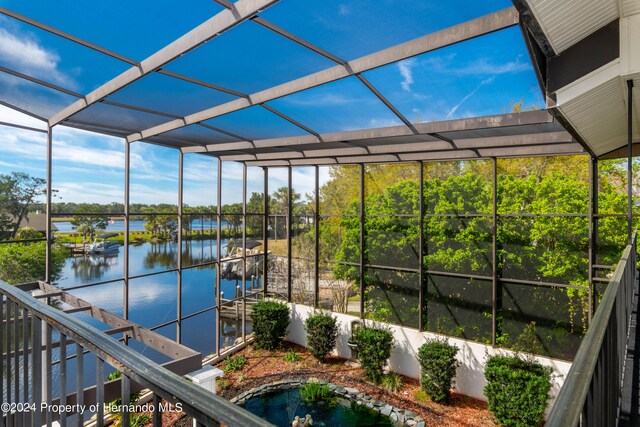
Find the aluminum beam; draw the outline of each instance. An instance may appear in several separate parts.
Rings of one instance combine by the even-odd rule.
[[[176,342],[157,333],[142,327],[132,322],[114,314],[107,310],[95,305],[72,294],[64,291],[60,292],[59,288],[44,282],[39,282],[39,288],[46,294],[54,295],[63,302],[76,308],[84,307],[88,307],[89,314],[94,318],[114,328],[128,327],[132,329],[126,334],[130,337],[173,359],[188,357],[199,354],[198,352]]]
[[[482,157],[518,157],[541,156],[547,156],[565,154],[584,154],[585,152],[579,144],[575,143],[569,143],[567,144],[552,144],[539,146],[517,147],[505,147],[485,149],[480,149],[479,152]]]
[[[502,158],[511,157],[519,157],[586,154],[582,146],[577,143],[559,143],[553,144],[513,147],[502,147],[458,150],[436,151],[379,155],[346,156],[340,157],[332,156],[313,158],[303,158],[260,160],[239,156],[230,156],[224,157],[224,161],[243,161],[249,166],[259,166],[263,167],[276,166],[288,166],[344,164],[400,162],[416,161],[420,160],[429,161],[461,160],[494,157]]]
[[[41,129],[28,126],[24,125],[16,124],[9,122],[0,121],[0,126],[4,126],[9,127],[35,132],[47,134],[47,130],[45,129]]]
[[[130,249],[129,242],[130,244],[130,197],[131,193],[130,189],[131,179],[131,144],[125,141],[125,156],[124,165],[125,169],[124,174],[124,242],[123,255],[124,259],[123,266],[123,315],[124,319],[129,319],[129,279],[130,271],[129,267]]]
[[[50,120],[50,125],[55,125],[67,119],[74,114],[101,100],[150,73],[156,70],[213,38],[232,28],[261,11],[275,4],[279,0],[238,0],[234,5],[234,11],[224,10],[141,62],[138,66],[134,66],[90,93],[83,99],[77,101],[56,114]]]
[[[304,158],[310,159],[328,157],[335,158],[351,156],[384,155],[415,153],[435,153],[440,152],[449,154],[460,151],[493,150],[504,151],[496,155],[503,156],[514,151],[525,151],[531,147],[541,147],[569,144],[577,152],[583,152],[582,148],[567,131],[532,134],[471,138],[456,140],[458,148],[452,149],[444,141],[435,141],[400,143],[395,143],[391,141],[381,144],[356,146],[347,141],[340,144],[333,143],[329,147],[316,149],[313,145],[310,149],[296,150],[258,150],[253,154],[248,154],[239,151],[218,153],[223,160],[239,161],[256,160],[288,160]]]
[[[531,125],[538,125],[551,124],[555,121],[553,116],[545,110],[537,110],[517,113],[513,113],[472,118],[468,118],[437,122],[419,123],[414,124],[420,135],[429,136],[431,140],[434,133],[440,134],[450,132],[465,131]],[[405,125],[350,131],[327,133],[318,135],[323,143],[334,142],[356,141],[397,137],[411,137],[416,136]],[[257,149],[295,146],[309,144],[318,144],[317,137],[310,135],[254,140],[253,145]],[[216,153],[226,151],[231,151],[249,148],[245,142],[211,144],[206,146],[207,151]]]
[[[28,116],[36,119],[46,123],[47,119],[34,113],[14,105],[5,101],[1,100],[0,101],[0,105],[1,105],[19,112]]]
[[[51,264],[53,236],[52,229],[52,192],[53,142],[53,129],[50,125],[47,129],[46,167],[46,197],[45,201],[46,231],[45,235],[47,240],[46,243],[45,266],[45,283],[52,284],[52,277]]]
[[[386,49],[348,62],[346,66],[339,65],[250,95],[249,99],[240,99],[228,102],[187,116],[182,120],[171,121],[128,136],[129,142],[150,137],[191,124],[196,123],[259,104],[367,71],[464,41],[519,24],[519,16],[515,8],[512,7],[492,13]],[[223,12],[232,13],[227,10]]]
[[[180,151],[178,154],[178,214],[177,255],[177,282],[176,321],[176,340],[178,343],[182,343],[183,298],[183,251],[182,247],[183,239],[183,230],[184,196],[184,154]],[[188,216],[187,221],[191,221]]]
[[[412,123],[385,97],[382,93],[378,91],[376,87],[372,84],[362,75],[358,74],[357,77],[361,83],[365,85],[378,99],[380,101],[400,120],[408,127],[409,127],[414,134],[419,134],[419,133]]]
[[[627,134],[627,203],[627,223],[628,244],[633,244],[633,206],[634,202],[633,197],[633,91],[634,83],[632,79],[628,79],[627,82]]]

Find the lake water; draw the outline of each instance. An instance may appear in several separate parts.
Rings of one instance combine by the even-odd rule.
[[[149,328],[177,319],[177,290],[178,272],[165,272],[154,275],[129,280],[129,320]],[[88,283],[121,279],[124,274],[124,250],[121,246],[119,253],[109,256],[93,256],[71,257],[66,260],[58,286],[66,288]],[[182,314],[186,316],[215,305],[215,293],[216,269],[211,265],[182,270]],[[145,243],[129,246],[129,276],[137,276],[177,268],[178,248],[177,242]],[[215,317],[212,311],[194,317],[183,322],[183,344],[205,354],[215,351]],[[123,281],[119,280],[113,283],[78,289],[71,291],[75,295],[119,315],[123,314]],[[183,266],[197,265],[214,261],[217,254],[216,240],[196,240],[182,242]],[[221,286],[224,300],[234,299],[240,295],[241,281],[221,279]],[[221,347],[229,345],[241,334],[240,325],[231,324],[225,324],[221,336]],[[175,324],[157,331],[175,340]],[[227,240],[222,240],[223,257],[226,253]],[[246,289],[251,289],[252,283],[249,279]]]
[[[160,272],[153,275],[129,280],[129,320],[148,328],[176,320],[177,315],[178,272],[165,272],[178,266],[178,242],[146,243],[129,246],[129,276]],[[120,247],[120,251],[112,256],[87,256],[67,258],[60,279],[55,283],[62,288],[110,280],[118,280],[112,283],[71,290],[72,294],[122,317],[123,306],[124,248]],[[213,265],[182,269],[182,317],[213,307],[216,303],[215,294],[216,270]],[[201,353],[203,357],[215,351],[216,325],[214,309],[182,321],[182,344]],[[214,261],[217,255],[217,243],[215,239],[182,242],[183,267],[194,266]],[[221,318],[219,348],[231,346],[237,338],[242,336],[242,320]],[[128,346],[160,364],[169,361],[168,357],[138,342],[131,340]],[[87,353],[84,359],[84,386],[96,384],[96,357]],[[221,279],[221,288],[223,300],[232,300],[240,295],[241,281]],[[76,373],[76,358],[67,361],[67,390],[75,390]],[[84,313],[72,313],[71,315],[101,330],[107,330],[111,327]],[[54,398],[60,394],[60,364],[52,366],[52,385]],[[172,340],[176,339],[176,323],[157,329],[156,332]],[[67,345],[67,356],[75,355],[76,345]],[[55,348],[52,353],[53,361],[59,360],[59,349]],[[226,255],[227,240],[222,240],[222,256]],[[105,378],[114,369],[105,364]],[[250,279],[245,285],[249,292],[254,284]],[[261,279],[255,281],[255,290],[261,289]],[[251,333],[251,324],[247,321],[245,333]],[[59,340],[58,334],[53,332],[53,343]],[[71,308],[58,302],[59,309]],[[6,390],[2,390],[3,398],[6,399]]]
[[[217,221],[203,220],[198,218],[193,220],[191,223],[192,229],[197,230],[201,229],[208,230],[210,229],[215,230],[217,225]],[[60,232],[71,232],[75,231],[70,221],[53,222]],[[124,231],[124,220],[114,220],[112,224],[108,224],[105,231],[113,232],[114,231]],[[129,223],[129,227],[130,231],[145,231],[144,225],[147,223],[143,220],[131,220]],[[221,227],[227,227],[227,222],[222,220]]]
[[[120,251],[112,256],[87,256],[66,258],[61,279],[56,282],[59,287],[66,288],[84,284],[112,280],[118,280],[109,284],[71,290],[72,294],[122,317],[123,308],[124,248],[120,246]],[[176,319],[178,272],[164,272],[159,274],[129,280],[129,319],[143,327],[150,328]],[[182,281],[182,313],[184,317],[215,305],[216,269],[212,266],[201,266],[183,270]],[[177,267],[178,247],[177,242],[145,243],[130,246],[129,276],[165,271]],[[182,321],[182,343],[206,356],[215,351],[215,312],[211,310]],[[217,254],[217,241],[213,240],[186,241],[182,243],[183,266],[196,265],[214,261]],[[242,323],[233,319],[221,318],[220,348],[232,345],[235,340],[242,335]],[[225,300],[234,299],[241,288],[241,281],[221,279],[221,290]],[[169,358],[138,342],[130,341],[130,346],[158,363],[165,363]],[[85,385],[95,384],[95,356],[85,355]],[[112,328],[84,313],[71,314],[101,330],[107,330]],[[155,331],[173,340],[176,340],[176,323]],[[55,365],[53,371],[53,385],[59,384],[59,366]],[[67,375],[67,387],[75,387],[75,375]],[[75,372],[75,359],[71,359],[67,366],[68,372]],[[75,344],[68,347],[67,354],[72,355],[75,351]],[[223,257],[226,253],[227,240],[222,240]],[[252,288],[253,283],[250,279],[246,285],[248,291]],[[251,325],[248,321],[246,333],[251,333]],[[256,290],[261,286],[259,278],[255,283]],[[59,355],[56,348],[53,356],[55,361]],[[105,366],[105,375],[113,370]],[[56,386],[53,395],[57,395]]]

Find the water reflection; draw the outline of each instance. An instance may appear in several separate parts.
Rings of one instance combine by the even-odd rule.
[[[108,255],[86,255],[84,256],[71,258],[71,264],[70,266],[74,273],[74,278],[79,282],[92,282],[99,281],[112,266],[118,264],[118,259],[117,254],[110,254]]]
[[[160,243],[154,243],[149,245],[148,251],[143,260],[144,267],[150,270],[154,270],[158,267],[162,267],[166,270],[170,269],[177,268],[178,264],[177,245],[172,242],[164,242]]]
[[[174,271],[168,271],[178,267],[178,242],[144,243],[129,246],[129,273],[131,278],[129,282],[129,318],[144,327],[149,328],[176,320],[178,312],[178,274]],[[215,312],[212,308],[216,306],[215,287],[217,270],[213,264],[205,265],[216,260],[217,253],[216,239],[185,241],[182,245],[183,266],[193,266],[182,271],[181,315],[187,316],[207,310],[203,313],[183,321],[183,343],[206,355],[216,350],[216,338]],[[68,258],[63,270],[63,276],[57,286],[68,288],[84,284],[115,280],[116,282],[70,291],[77,296],[116,314],[122,315],[123,296],[124,253],[122,249],[111,256],[88,255]],[[229,304],[228,300],[240,298],[242,289],[249,291],[262,289],[262,279],[248,274],[248,281],[244,287],[241,279],[228,280],[221,277],[222,305]],[[221,320],[219,349],[233,344],[236,339],[242,336],[242,320],[223,316]],[[157,331],[175,340],[175,326],[168,326]],[[223,257],[226,252],[227,240],[222,240]],[[246,321],[246,333],[251,332],[250,321]]]
[[[118,253],[106,255],[86,255],[68,258],[63,268],[62,279],[58,281],[59,286],[66,287],[85,283],[121,279],[124,274],[124,252],[122,248]],[[129,267],[130,275],[133,276],[177,268],[178,249],[175,241],[154,243],[148,242],[129,245]],[[217,242],[214,238],[205,240],[194,240],[182,242],[182,248],[183,266],[199,265],[215,261],[217,253]],[[222,240],[223,254],[227,241]]]

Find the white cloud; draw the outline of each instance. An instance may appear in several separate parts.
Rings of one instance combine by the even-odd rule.
[[[186,154],[184,157],[184,178],[185,182],[192,181],[196,183],[200,183],[204,182],[214,186],[217,179],[217,159],[211,157],[198,154]]]
[[[373,118],[369,120],[369,126],[372,128],[378,128],[385,127],[398,126],[402,124],[399,120],[395,119],[383,119]]]
[[[132,184],[130,190],[131,203],[157,204],[162,203],[177,204],[178,196],[178,190],[177,186],[172,186],[168,189],[165,185],[160,188],[143,184]]]
[[[288,186],[288,173],[287,168],[270,168],[269,170],[268,181],[269,193],[272,194],[279,188]]]
[[[36,119],[11,108],[9,108],[3,105],[0,105],[0,120],[4,122],[13,124],[26,126],[43,130],[46,130],[47,126],[46,122]]]
[[[478,86],[473,90],[465,96],[464,96],[460,102],[450,109],[446,117],[447,120],[452,117],[456,112],[462,104],[475,94],[478,90],[484,86],[484,85],[492,83],[494,81],[494,77],[489,77],[489,78],[482,80]]]
[[[404,60],[400,61],[397,65],[400,73],[403,78],[402,82],[400,83],[403,90],[408,92],[412,92],[410,86],[414,83],[413,74],[413,67],[417,65],[417,62],[415,58],[411,58]]]
[[[9,63],[31,69],[35,69],[51,71],[56,69],[60,59],[56,53],[49,51],[38,45],[36,41],[24,36],[19,38],[14,34],[10,33],[4,28],[0,28],[0,52]]]
[[[532,68],[530,64],[526,62],[520,62],[520,57],[517,57],[516,60],[500,64],[491,64],[487,58],[482,58],[476,61],[454,71],[456,74],[463,75],[497,75],[509,73],[516,73],[531,70]]]
[[[136,142],[131,145],[131,170],[132,178],[153,181],[173,181],[177,182],[178,174],[178,152],[177,150],[141,142]]]
[[[0,54],[9,67],[33,76],[43,78],[54,83],[64,85],[68,88],[75,88],[76,85],[72,79],[59,69],[61,58],[55,51],[48,49],[40,44],[40,42],[34,34],[29,32],[22,32],[17,29],[7,25],[8,20],[2,19],[3,28],[0,28]]]
[[[120,169],[124,169],[124,144],[122,140],[104,135],[96,134],[65,127],[56,127],[53,131],[53,159],[57,164],[70,163],[77,167],[78,165],[101,166]],[[26,155],[37,160],[46,160],[46,134],[6,127],[0,136],[3,142],[0,146],[0,152],[4,152],[10,155]],[[132,154],[132,160],[137,157]]]
[[[319,187],[323,187],[321,186],[326,183],[330,180],[331,176],[331,168],[329,167],[320,167],[319,170]]]
[[[261,192],[263,191],[264,181],[264,172],[262,168],[256,167],[248,167],[247,174],[248,186],[256,189]]]
[[[54,161],[61,161],[92,166],[98,166],[112,168],[123,169],[125,157],[123,152],[80,146],[68,141],[54,139],[53,148],[53,155]]]
[[[484,57],[463,65],[456,60],[457,55],[453,53],[448,55],[431,57],[420,60],[419,66],[428,68],[429,71],[444,74],[468,76],[495,75],[523,72],[533,69],[528,61],[521,61],[523,55],[518,55],[514,60],[503,63],[498,63],[492,62],[492,58]]]
[[[306,200],[305,194],[313,194],[315,190],[315,167],[294,167],[292,170],[292,179],[293,187],[294,191],[301,195],[301,200]]]
[[[123,202],[124,198],[124,191],[122,186],[120,186],[89,181],[81,182],[64,182],[56,183],[55,189],[58,190],[57,197],[60,201],[67,202],[102,203],[108,203],[114,201],[119,202]]]
[[[4,153],[3,158],[15,160],[16,156],[24,156],[33,160],[42,160],[46,158],[46,134],[15,128],[7,127],[3,127],[0,136],[0,153]]]

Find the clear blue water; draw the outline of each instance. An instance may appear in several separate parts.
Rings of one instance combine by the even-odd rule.
[[[242,407],[277,426],[288,427],[296,415],[303,419],[308,413],[312,416],[314,426],[338,427],[347,426],[352,427],[377,426],[399,426],[388,417],[370,409],[338,397],[334,402],[321,401],[308,403],[301,399],[298,388],[286,390],[270,393],[250,399]]]

